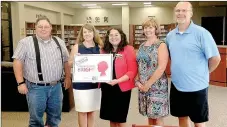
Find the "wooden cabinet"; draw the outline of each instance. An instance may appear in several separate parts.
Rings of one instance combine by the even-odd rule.
[[[221,47],[218,48],[220,53],[221,59],[220,63],[216,69],[210,74],[210,84],[214,85],[219,86],[227,87],[227,46],[223,47],[225,46]]]

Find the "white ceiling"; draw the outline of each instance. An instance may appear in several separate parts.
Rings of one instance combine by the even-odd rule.
[[[138,2],[130,2],[124,1],[126,2],[59,2],[62,4],[72,8],[86,8],[88,7],[83,7],[82,4],[97,4],[97,6],[101,6],[101,8],[121,8],[121,6],[112,6],[113,3],[127,3],[129,7],[144,7],[144,5],[142,1]],[[227,7],[227,2],[225,1],[216,1],[218,2],[214,1],[205,1],[207,2],[203,1],[197,2],[198,1],[195,1],[191,2],[194,8],[195,7],[205,7],[210,6],[208,7],[215,6],[222,6]],[[151,2],[153,6],[164,7],[174,7],[177,3],[176,1],[172,2],[167,1],[163,2],[154,1],[156,2]],[[147,2],[149,1],[144,1]]]

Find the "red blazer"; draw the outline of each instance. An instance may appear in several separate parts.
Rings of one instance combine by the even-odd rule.
[[[122,92],[130,90],[135,87],[134,80],[135,76],[136,77],[138,69],[137,68],[136,55],[135,51],[133,47],[129,45],[125,46],[123,51],[117,53],[122,55],[120,56],[116,56],[115,61],[115,69],[116,77],[117,79],[121,77],[126,74],[129,78],[129,79],[130,80],[119,83],[119,86]],[[101,51],[101,53],[106,53],[102,51]]]

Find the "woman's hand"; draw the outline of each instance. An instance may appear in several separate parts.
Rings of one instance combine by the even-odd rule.
[[[118,80],[117,79],[113,79],[115,80],[112,80],[109,82],[106,83],[112,86],[116,85],[117,83],[118,85]]]
[[[146,84],[142,86],[142,90],[143,92],[147,92],[151,86],[147,84]]]
[[[136,81],[135,84],[138,88],[138,89],[142,91],[143,89],[143,85],[140,83],[142,82]]]

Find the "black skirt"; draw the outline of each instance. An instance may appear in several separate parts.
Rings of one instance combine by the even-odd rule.
[[[130,101],[131,95],[131,90],[124,92],[122,92],[118,84],[117,84],[113,86],[110,85],[105,83],[101,83],[102,98],[101,99],[100,118],[102,119],[112,121],[110,122],[124,123],[126,122],[129,108]],[[116,79],[115,68],[115,66],[113,66],[113,79]],[[114,58],[113,65],[115,65],[115,60],[115,59]],[[117,53],[113,53],[114,56]]]
[[[108,84],[101,84],[102,96],[101,101],[100,118],[102,119],[112,121],[110,122],[124,123],[126,122],[129,108],[130,101],[131,95],[131,90],[124,92],[121,91],[118,84],[112,86]]]

